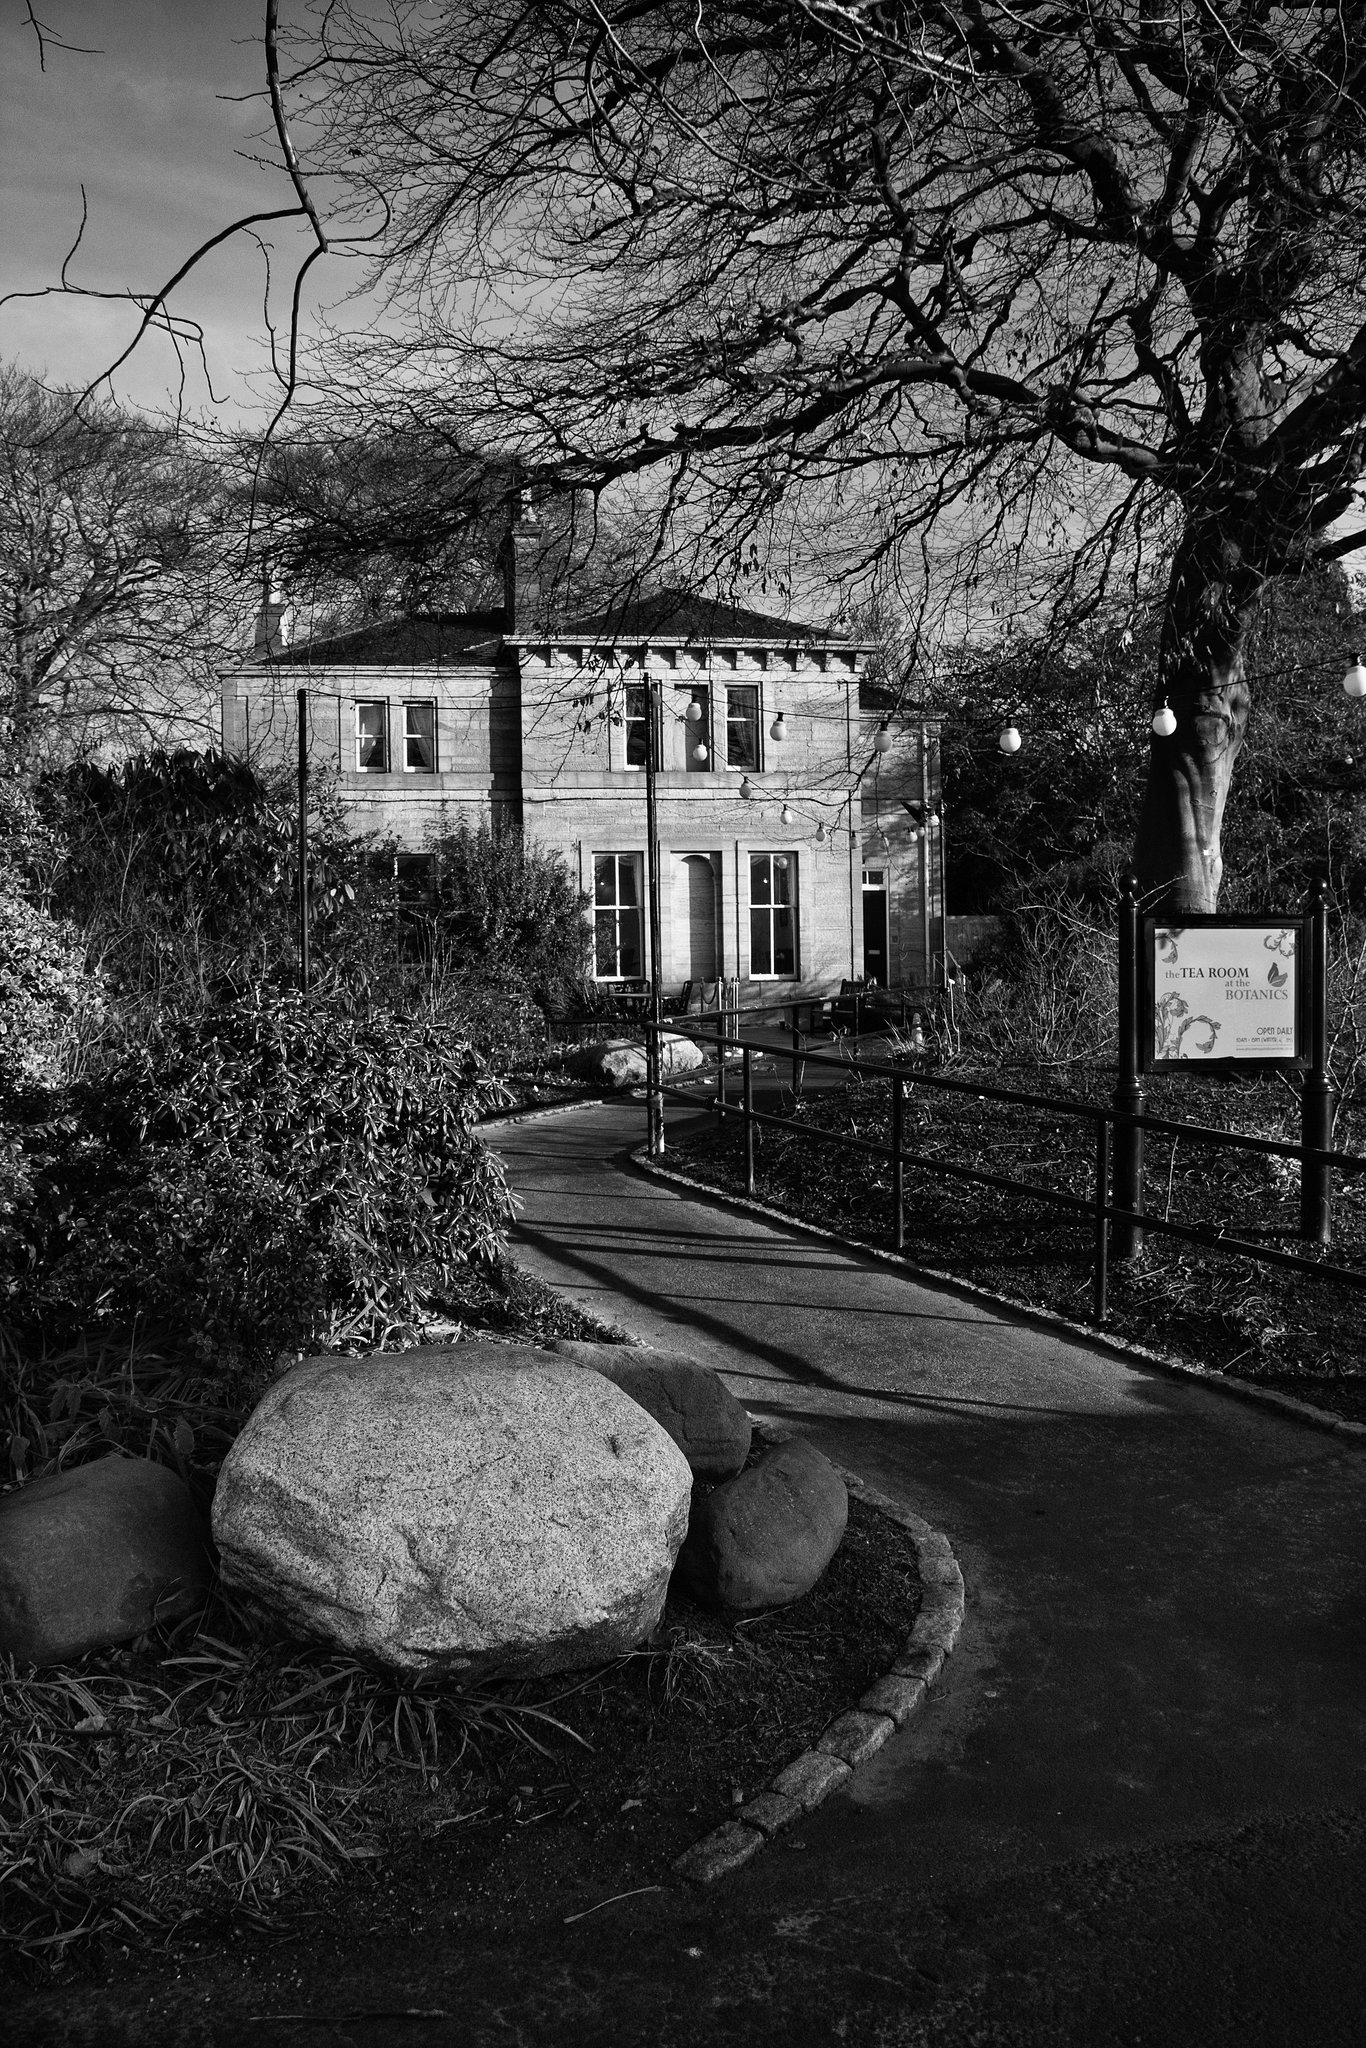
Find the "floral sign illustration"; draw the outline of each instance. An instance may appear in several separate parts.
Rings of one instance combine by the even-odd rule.
[[[1203,1061],[1294,1059],[1297,1055],[1298,983],[1301,932],[1296,926],[1269,922],[1265,924],[1156,925],[1152,926],[1152,1058],[1157,1064]]]

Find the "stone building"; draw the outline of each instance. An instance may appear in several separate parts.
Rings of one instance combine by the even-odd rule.
[[[609,613],[543,624],[524,554],[534,535],[516,530],[504,610],[396,619],[325,640],[286,644],[280,604],[263,613],[255,659],[223,686],[224,749],[262,764],[296,759],[298,689],[306,689],[309,761],[335,770],[350,819],[413,865],[458,821],[507,820],[563,855],[591,908],[596,976],[606,982],[641,982],[647,975],[645,750],[653,702],[660,848],[662,975],[666,991],[736,980],[745,1005],[827,994],[849,977],[920,990],[938,980],[942,923],[937,738],[932,727],[883,731],[859,709],[859,678],[870,650],[838,634],[676,591],[640,596]]]

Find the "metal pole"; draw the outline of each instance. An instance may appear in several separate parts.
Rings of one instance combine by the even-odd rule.
[[[1099,1325],[1105,1321],[1108,1310],[1108,1220],[1105,1212],[1110,1178],[1111,1150],[1111,1131],[1109,1121],[1103,1118],[1097,1123],[1096,1140],[1094,1239],[1093,1244],[1093,1318]]]
[[[922,721],[919,731],[919,745],[921,780],[921,827],[918,843],[920,860],[924,987],[927,995],[933,987],[932,880],[932,867],[930,809],[930,794],[927,727]]]
[[[297,756],[297,785],[298,807],[297,830],[298,883],[297,906],[298,926],[299,982],[301,991],[307,992],[310,985],[309,849],[307,814],[308,769],[308,690],[301,687],[296,690],[298,735]]]
[[[724,1042],[724,1012],[719,1006],[716,1021],[716,1054],[717,1064],[716,1087],[716,1112],[718,1129],[724,1124],[727,1105],[726,1100],[725,1051]],[[718,989],[718,1003],[722,999]]]
[[[647,722],[646,744],[647,884],[650,961],[650,1028],[647,1032],[647,1148],[651,1157],[659,1158],[664,1153],[664,1139],[661,1070],[662,989],[661,984],[661,930],[659,884],[659,856],[656,791],[657,678],[645,678]]]
[[[801,1038],[796,1005],[792,1013],[791,1036],[791,1091],[795,1102],[800,1095],[802,1084],[802,1064],[800,1060]]]
[[[1143,1132],[1129,1120],[1143,1112],[1145,1097],[1140,1075],[1139,952],[1138,878],[1129,871],[1121,881],[1118,928],[1119,962],[1118,1035],[1118,1075],[1113,1102],[1115,1121],[1112,1185],[1114,1205],[1141,1215],[1143,1208]],[[1139,1224],[1115,1221],[1113,1240],[1113,1255],[1120,1260],[1134,1257],[1142,1247],[1143,1233]]]
[[[904,1080],[899,1074],[893,1076],[891,1131],[894,1244],[897,1252],[903,1252],[905,1243],[904,1212]]]
[[[752,1065],[750,1048],[746,1045],[742,1051],[742,1087],[746,1192],[751,1197],[755,1191],[755,1175]]]
[[[1309,921],[1308,1064],[1301,1084],[1301,1142],[1307,1149],[1328,1150],[1332,1144],[1334,1105],[1328,1062],[1327,944],[1327,896],[1325,878],[1318,875],[1311,886],[1307,912]],[[1301,1161],[1301,1237],[1325,1247],[1331,1243],[1332,1168],[1327,1162]]]

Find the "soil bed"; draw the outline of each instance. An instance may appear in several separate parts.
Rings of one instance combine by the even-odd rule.
[[[1366,1290],[1149,1233],[1139,1259],[1111,1267],[1107,1331],[1196,1365],[1288,1392],[1355,1421],[1366,1421]],[[905,1254],[910,1261],[1082,1323],[1091,1318],[1092,1225],[1039,1198],[967,1185],[908,1162],[904,1170]],[[756,1130],[756,1195],[788,1213],[882,1248],[892,1245],[891,1173],[888,1161],[808,1134],[822,1131],[887,1144],[890,1131],[890,1083],[856,1079],[781,1105],[808,1135],[762,1127]],[[1061,1114],[1002,1104],[955,1091],[915,1086],[909,1075],[905,1099],[905,1148],[1090,1198],[1093,1191],[1092,1126]],[[1220,1227],[1296,1253],[1312,1250],[1298,1235],[1299,1175],[1294,1161],[1148,1134],[1145,1198],[1149,1214]],[[1149,1081],[1148,1114],[1292,1143],[1298,1138],[1298,1104],[1276,1076],[1186,1077]],[[744,1193],[743,1130],[737,1114],[718,1132],[713,1124],[687,1127],[670,1141],[670,1163],[721,1190]],[[1336,1178],[1331,1261],[1366,1270],[1366,1175]],[[1115,1082],[1112,1070],[1067,1074],[1069,1098],[1108,1103]],[[1037,1094],[1058,1093],[1056,1075],[995,1069],[982,1082]],[[1334,1141],[1339,1150],[1360,1150],[1355,1116],[1341,1111]]]
[[[27,1982],[103,1984],[140,1965],[150,1948],[172,1959],[306,1939],[313,1964],[384,1932],[505,1930],[568,1917],[628,1891],[670,1883],[670,1862],[760,1788],[887,1668],[912,1627],[921,1601],[913,1543],[901,1528],[854,1500],[845,1540],[819,1586],[793,1606],[745,1621],[719,1618],[672,1599],[650,1645],[608,1667],[465,1695],[405,1684],[317,1648],[257,1642],[221,1596],[198,1625],[59,1670],[0,1680],[13,1769],[0,1832],[6,1875],[4,1971]]]

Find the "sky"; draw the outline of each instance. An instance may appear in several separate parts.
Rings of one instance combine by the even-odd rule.
[[[201,241],[242,213],[294,203],[284,171],[260,169],[245,159],[268,117],[264,85],[260,32],[265,0],[34,0],[34,12],[67,44],[88,46],[89,55],[48,45],[44,69],[24,0],[0,0],[0,293],[29,292],[56,284],[81,220],[81,186],[85,185],[89,224],[67,275],[72,283],[104,291],[151,291],[162,285]],[[175,306],[203,323],[216,404],[201,372],[191,364],[184,389],[188,410],[231,428],[271,397],[262,302],[266,272],[260,254],[241,236],[207,262],[176,294]],[[87,384],[108,367],[133,335],[138,319],[126,304],[55,295],[0,303],[0,355],[59,384]],[[169,342],[149,337],[114,382],[119,396],[152,411],[174,404],[180,377]],[[286,281],[312,237],[288,222],[262,231],[274,243],[278,277]],[[339,299],[349,282],[342,263],[324,264],[315,302]]]

